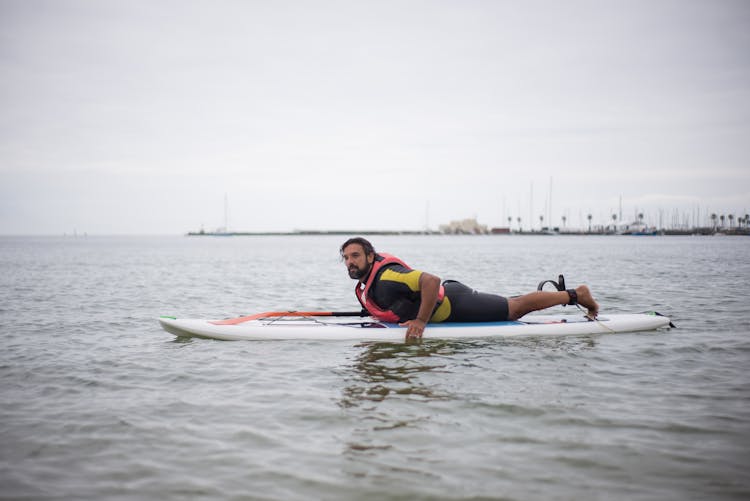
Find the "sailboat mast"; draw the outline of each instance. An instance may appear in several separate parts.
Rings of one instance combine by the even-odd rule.
[[[224,231],[228,233],[228,197],[227,193],[225,193],[224,200]]]

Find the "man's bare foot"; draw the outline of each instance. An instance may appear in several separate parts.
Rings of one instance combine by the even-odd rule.
[[[598,313],[599,307],[597,303],[594,299],[588,287],[584,285],[576,287],[577,302],[588,310],[588,316],[593,319],[597,317]]]

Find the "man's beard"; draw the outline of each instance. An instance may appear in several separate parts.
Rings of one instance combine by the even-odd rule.
[[[359,280],[367,276],[371,268],[371,264],[366,262],[364,270],[356,267],[357,266],[349,266],[348,271],[350,278]]]

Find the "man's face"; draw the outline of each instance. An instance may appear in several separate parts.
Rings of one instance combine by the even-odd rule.
[[[374,254],[366,255],[363,247],[359,244],[351,244],[343,249],[342,257],[349,274],[350,278],[359,280],[367,276],[374,260]]]

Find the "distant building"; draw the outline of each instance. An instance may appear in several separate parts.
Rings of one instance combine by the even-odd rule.
[[[452,221],[448,224],[444,225],[440,225],[439,229],[441,233],[448,234],[488,234],[489,231],[486,225],[480,225],[475,218],[471,218],[458,221]]]

